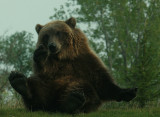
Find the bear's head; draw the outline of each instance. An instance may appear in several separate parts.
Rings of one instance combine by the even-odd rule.
[[[75,18],[71,17],[71,18],[65,21],[53,21],[43,26],[39,24],[36,25],[36,32],[38,33],[38,37],[37,48],[41,45],[43,45],[46,50],[47,52],[48,50],[48,56],[56,56],[60,59],[73,59],[79,55],[82,54],[84,54],[89,48],[88,49],[87,39],[83,33],[82,34],[81,30],[75,27],[76,26],[76,22]]]

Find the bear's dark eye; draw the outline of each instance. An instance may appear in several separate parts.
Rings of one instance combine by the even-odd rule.
[[[49,35],[47,34],[46,33],[43,37],[43,39],[49,39]]]
[[[63,39],[67,37],[67,33],[66,32],[62,32],[58,31],[54,34],[57,34],[55,35],[61,39]]]
[[[46,45],[47,44],[49,39],[49,35],[47,34],[45,34],[42,38],[42,43]]]
[[[61,34],[60,30],[59,32],[58,30],[56,33],[56,36],[60,36]]]

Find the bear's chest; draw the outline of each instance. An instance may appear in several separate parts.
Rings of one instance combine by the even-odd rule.
[[[43,73],[49,77],[55,79],[59,78],[57,77],[70,76],[74,74],[74,70],[72,64],[66,63],[56,63],[51,65],[48,65],[44,66],[44,68]]]

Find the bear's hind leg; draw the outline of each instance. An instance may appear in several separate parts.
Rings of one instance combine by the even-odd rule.
[[[114,100],[119,102],[120,101],[127,101],[127,102],[131,100],[136,97],[137,88],[122,88],[117,85],[112,81],[106,80],[108,79],[103,79],[100,83],[95,86],[97,86],[96,90],[97,90],[98,95],[102,101],[107,101]]]
[[[11,85],[17,92],[23,96],[28,96],[27,93],[27,86],[26,85],[27,79],[23,74],[16,72],[14,72],[12,71],[8,78]]]
[[[137,88],[129,89],[130,88],[126,89],[121,89],[121,90],[117,96],[116,99],[116,101],[126,101],[127,102],[131,100],[136,97]]]

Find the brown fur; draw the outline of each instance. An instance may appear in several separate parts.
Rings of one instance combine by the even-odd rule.
[[[22,95],[25,103],[26,107],[32,110],[38,110],[57,111],[70,113],[81,112],[88,112],[92,111],[96,109],[100,106],[102,102],[109,100],[128,101],[135,97],[136,93],[136,89],[123,89],[117,86],[114,82],[112,78],[104,64],[90,48],[88,44],[86,36],[80,30],[75,27],[76,23],[75,18],[71,18],[66,21],[54,21],[47,24],[43,26],[38,24],[36,27],[36,30],[39,36],[34,55],[34,75],[27,79],[26,85],[27,92],[25,96]],[[54,53],[48,49],[50,43],[56,45],[56,49],[54,49]],[[20,91],[17,90],[21,95]]]

